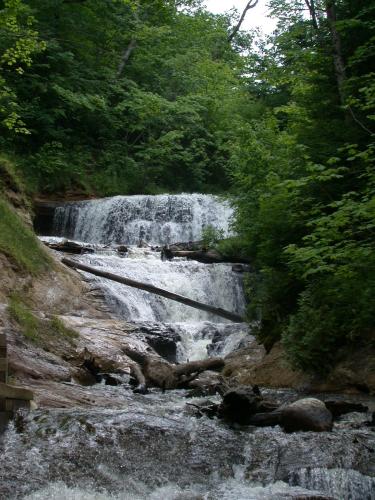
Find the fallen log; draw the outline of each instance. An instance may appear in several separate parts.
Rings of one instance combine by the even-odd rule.
[[[182,257],[204,263],[222,263],[226,261],[218,252],[214,251],[192,250],[178,250],[176,251],[170,250],[172,257]]]
[[[208,305],[197,301],[151,285],[103,271],[99,269],[88,266],[66,258],[62,258],[62,263],[72,268],[81,270],[89,273],[98,276],[123,284],[155,294],[184,304],[194,308],[199,309],[230,320],[234,322],[243,322],[246,320],[239,315],[226,310]]]
[[[132,367],[132,375],[137,381],[137,387],[134,392],[140,392],[147,391],[147,387],[152,386],[160,387],[164,390],[169,389],[186,388],[190,387],[190,382],[196,379],[199,374],[208,370],[212,370],[221,371],[225,365],[224,359],[218,358],[213,358],[190,362],[178,365],[172,364],[161,358],[155,356],[137,352],[125,347],[123,350],[135,363]]]
[[[249,260],[238,257],[235,258],[231,257],[229,258],[224,256],[220,253],[214,249],[210,250],[201,249],[199,250],[188,250],[174,249],[172,246],[168,248],[164,247],[161,252],[162,252],[162,260],[170,260],[175,257],[179,257],[186,258],[190,260],[195,260],[199,262],[207,264],[216,263],[231,263],[242,264],[249,265]]]
[[[68,240],[64,240],[59,242],[52,242],[44,241],[44,244],[50,248],[57,251],[75,254],[89,253],[93,253],[95,250],[91,247],[83,244]]]

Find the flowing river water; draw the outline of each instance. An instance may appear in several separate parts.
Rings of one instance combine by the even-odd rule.
[[[342,418],[330,433],[303,432],[286,435],[280,428],[231,427],[217,419],[195,418],[183,391],[152,391],[147,395],[135,395],[128,386],[105,387],[105,391],[113,391],[122,403],[122,409],[38,410],[23,418],[22,425],[11,426],[2,439],[3,452],[0,457],[0,498],[50,499],[179,500],[224,500],[333,498],[339,500],[375,500],[375,433],[361,424],[366,417],[356,413]],[[229,234],[232,211],[226,203],[212,196],[198,194],[120,197],[66,204],[55,211],[54,235],[96,245],[96,253],[79,255],[79,261],[110,272],[155,285],[208,304],[242,314],[245,308],[242,275],[232,270],[232,264],[206,264],[180,259],[164,262],[151,246],[200,240],[204,227],[211,225]],[[104,292],[108,304],[117,317],[163,331],[166,327],[178,335],[177,361],[200,359],[211,354],[225,356],[253,338],[247,324],[233,323],[169,300],[99,278],[90,277]],[[129,250],[123,258],[107,246],[117,244],[127,245]],[[268,391],[281,402],[289,396],[289,390]],[[150,247],[136,248],[141,240]]]

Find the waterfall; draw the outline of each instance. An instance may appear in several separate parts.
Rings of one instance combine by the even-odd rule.
[[[118,196],[110,198],[70,203],[56,208],[54,219],[54,234],[58,236],[64,236],[80,241],[99,243],[111,243],[135,245],[141,240],[153,244],[167,244],[179,242],[197,241],[201,239],[203,229],[210,225],[220,230],[225,234],[229,235],[232,210],[228,203],[213,195],[189,194],[165,195],[149,196],[145,195],[129,196]]]
[[[198,194],[124,196],[70,203],[56,208],[54,220],[54,234],[80,241],[99,244],[125,244],[130,247],[125,259],[110,251],[83,255],[79,259],[82,263],[138,281],[148,283],[206,304],[225,309],[244,316],[245,304],[242,275],[232,271],[232,264],[213,264],[209,265],[183,259],[175,259],[171,261],[162,261],[158,252],[134,246],[141,240],[151,245],[159,245],[200,240],[205,227],[212,227],[221,231],[223,235],[231,235],[230,226],[233,213],[229,203],[215,196]],[[106,280],[85,275],[104,290],[107,302],[118,317],[135,322],[159,322],[180,325],[175,327],[182,334],[179,349],[180,359],[194,359],[207,356],[213,338],[221,332],[229,341],[216,344],[215,354],[220,355],[219,344],[225,350],[238,347],[249,332],[245,324],[234,335],[220,327],[228,321],[213,315],[149,293]]]

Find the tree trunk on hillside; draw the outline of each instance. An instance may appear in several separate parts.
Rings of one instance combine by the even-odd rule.
[[[343,106],[345,102],[345,93],[344,86],[346,79],[346,72],[342,52],[341,38],[339,33],[336,27],[336,13],[335,0],[326,0],[326,13],[330,28],[332,41],[333,55],[334,66],[337,85],[341,103]]]

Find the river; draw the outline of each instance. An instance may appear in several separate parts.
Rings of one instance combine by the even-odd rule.
[[[121,403],[122,409],[98,408],[94,410],[39,409],[23,417],[3,435],[0,462],[0,498],[48,499],[181,500],[232,500],[333,498],[339,500],[375,500],[375,433],[361,424],[367,415],[349,414],[336,423],[332,432],[286,434],[279,428],[232,427],[218,419],[197,418],[192,410],[195,399],[186,399],[186,391],[169,391],[163,395],[157,388],[146,395],[133,394],[128,385],[113,387],[98,384],[96,391],[113,391]],[[232,264],[203,264],[182,259],[163,261],[152,247],[157,245],[200,240],[204,227],[211,225],[229,235],[232,211],[227,203],[210,195],[174,195],[119,197],[65,204],[55,211],[54,234],[94,245],[95,253],[79,255],[78,261],[127,277],[145,282],[242,315],[246,307],[243,286],[243,275],[232,270]],[[106,301],[116,317],[162,331],[166,328],[178,334],[176,362],[199,359],[213,354],[225,356],[252,340],[251,329],[244,323],[233,323],[178,303],[106,280],[85,275],[103,290]],[[264,391],[281,402],[295,396],[290,390]],[[128,253],[122,257],[112,247],[117,244],[128,245]],[[138,249],[139,241],[148,245]]]

